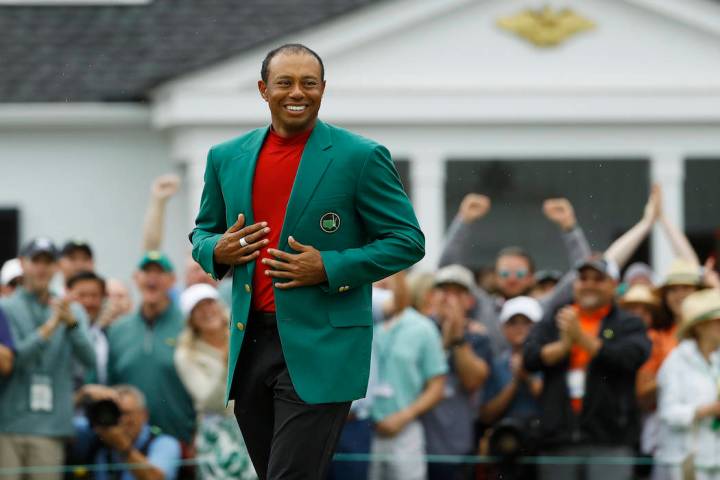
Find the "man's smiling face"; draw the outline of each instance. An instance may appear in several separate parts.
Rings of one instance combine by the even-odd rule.
[[[261,80],[257,83],[262,97],[268,102],[271,113],[273,127],[280,136],[289,136],[301,133],[313,128],[318,115],[325,86],[325,82],[322,78],[321,65],[315,57],[305,52],[281,52],[272,58],[268,66],[268,78],[267,83]]]

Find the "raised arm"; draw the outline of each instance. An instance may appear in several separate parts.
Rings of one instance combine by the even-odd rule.
[[[168,200],[178,191],[181,181],[179,176],[174,174],[167,174],[159,177],[154,180],[151,188],[151,195],[144,221],[143,236],[143,251],[160,250],[164,234],[164,225],[166,206]]]
[[[472,232],[471,225],[478,220],[482,218],[490,211],[491,205],[491,200],[487,196],[474,193],[470,193],[463,198],[456,217],[451,224],[448,231],[447,238],[440,257],[439,266],[441,267],[453,264],[459,264],[468,267],[467,260],[472,257],[472,250],[474,246],[470,238]]]
[[[658,219],[663,231],[667,237],[670,243],[676,258],[682,259],[693,263],[699,267],[700,263],[699,257],[691,245],[686,235],[674,224],[666,217],[662,208],[662,190],[658,185],[652,188],[657,191],[658,201],[659,219]]]
[[[570,201],[565,198],[547,199],[543,205],[543,211],[546,217],[560,228],[568,256],[568,260],[571,268],[578,262],[590,256],[591,252],[590,246],[582,230],[578,224],[574,209]]]
[[[643,241],[647,238],[655,222],[660,214],[660,192],[658,187],[654,186],[651,191],[648,201],[645,207],[643,216],[639,222],[614,242],[605,252],[604,257],[609,260],[613,261],[621,268],[626,265],[629,260]]]

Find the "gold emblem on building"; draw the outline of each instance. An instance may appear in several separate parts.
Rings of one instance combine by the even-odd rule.
[[[550,7],[537,10],[527,9],[517,14],[499,19],[497,24],[502,28],[518,35],[539,47],[552,47],[562,43],[575,34],[595,28],[595,23],[568,9],[556,10]]]

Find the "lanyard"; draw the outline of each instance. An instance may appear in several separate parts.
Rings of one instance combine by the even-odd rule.
[[[383,346],[381,346],[381,342],[376,342],[376,351],[378,366],[377,371],[379,384],[383,384],[385,369],[388,363],[389,358],[393,350],[399,328],[400,318],[388,320],[388,322],[395,322],[387,328],[390,330],[386,333],[386,340]],[[382,329],[387,327],[383,325],[379,327]]]

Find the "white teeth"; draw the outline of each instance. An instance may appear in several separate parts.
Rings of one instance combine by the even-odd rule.
[[[293,111],[303,111],[305,108],[305,106],[295,106],[290,105],[286,106],[287,109]]]

